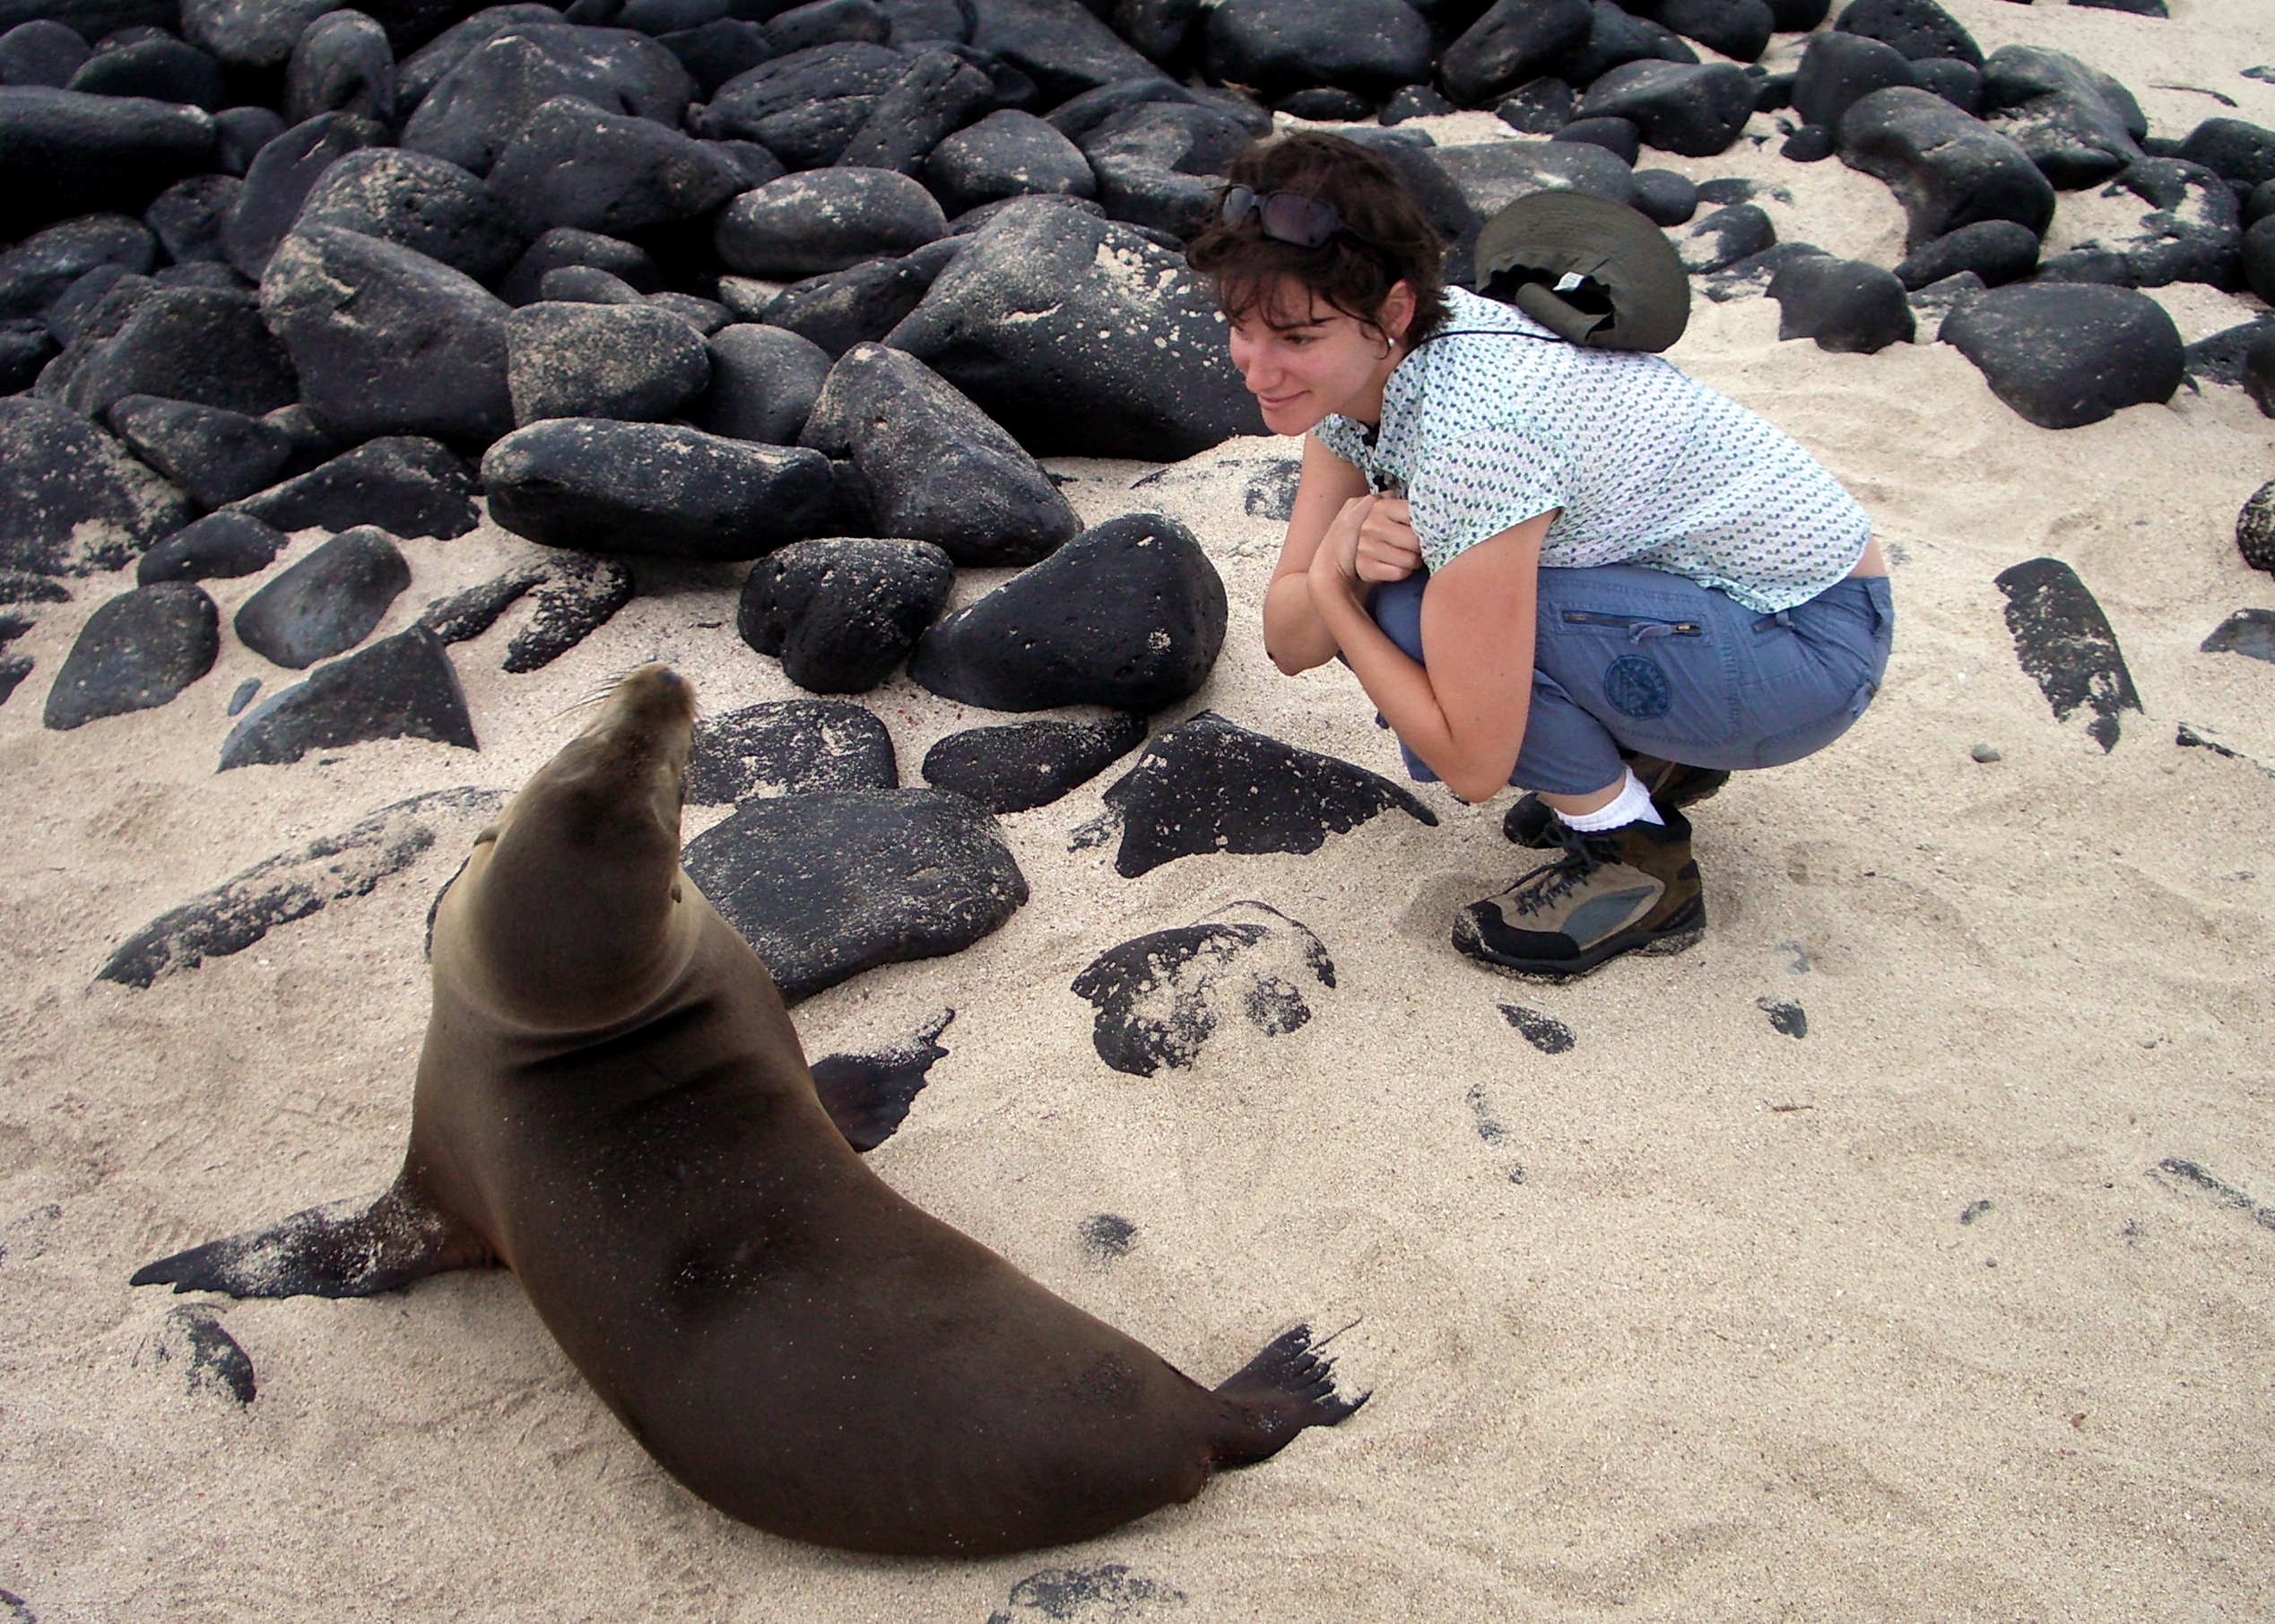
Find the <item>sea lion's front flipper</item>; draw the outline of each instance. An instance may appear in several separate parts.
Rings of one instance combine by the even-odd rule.
[[[265,1229],[247,1231],[153,1262],[135,1272],[131,1285],[172,1284],[177,1291],[212,1290],[238,1298],[359,1297],[398,1288],[431,1273],[492,1263],[491,1253],[468,1225],[435,1209],[401,1179],[376,1198],[348,1199],[300,1211]]]
[[[1214,1463],[1221,1469],[1246,1465],[1272,1457],[1306,1427],[1337,1425],[1366,1403],[1371,1393],[1348,1400],[1336,1393],[1332,1359],[1316,1351],[1309,1325],[1299,1324],[1273,1340],[1239,1371],[1214,1390],[1217,1396],[1229,1402],[1219,1437],[1212,1440]]]

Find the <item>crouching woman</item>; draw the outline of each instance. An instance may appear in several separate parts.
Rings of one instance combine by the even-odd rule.
[[[1342,657],[1402,744],[1411,773],[1480,803],[1512,783],[1532,792],[1507,820],[1511,838],[1559,855],[1460,913],[1453,940],[1467,955],[1517,974],[1568,978],[1628,951],[1678,951],[1701,937],[1706,913],[1684,807],[1715,792],[1733,770],[1782,766],[1825,747],[1855,722],[1883,681],[1894,616],[1886,570],[1863,510],[1792,438],[1654,355],[1573,343],[1515,308],[1442,284],[1442,246],[1385,161],[1338,137],[1307,133],[1263,142],[1235,160],[1219,216],[1190,246],[1191,264],[1213,280],[1231,328],[1231,355],[1274,433],[1305,436],[1298,494],[1263,613],[1267,654],[1289,676]]]

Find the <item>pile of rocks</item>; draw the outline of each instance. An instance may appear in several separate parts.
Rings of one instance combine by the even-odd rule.
[[[753,560],[741,629],[814,691],[860,693],[899,664],[943,695],[1011,710],[1087,702],[1142,717],[1196,690],[1223,638],[1223,589],[1191,538],[1166,519],[1130,518],[1086,534],[1036,457],[1059,454],[1177,460],[1261,425],[1179,243],[1203,219],[1229,157],[1283,116],[1340,121],[1399,169],[1464,266],[1480,221],[1529,191],[1576,188],[1633,204],[1666,227],[1711,298],[1760,292],[1780,303],[1784,335],[1867,353],[1934,325],[2024,417],[2062,428],[2170,395],[2186,369],[2275,397],[2275,337],[2239,329],[2192,356],[2144,288],[2186,278],[2275,295],[2275,133],[2225,117],[2160,143],[2123,84],[2056,50],[2010,46],[1989,55],[1929,0],[528,0],[473,12],[448,0],[17,0],[0,47],[0,650],[71,578],[137,564],[137,587],[99,610],[46,698],[53,727],[164,703],[213,667],[224,631],[202,580],[274,570],[228,630],[279,667],[314,673],[240,718],[222,764],[270,761],[387,733],[474,743],[445,645],[480,635],[526,595],[538,607],[505,654],[508,670],[533,670],[606,620],[635,589],[627,557]],[[1779,241],[1750,183],[1636,167],[1646,148],[1698,158],[1765,136],[1779,118],[1786,161],[1840,161],[1888,182],[1911,222],[1907,257],[1890,269]],[[369,644],[412,575],[397,541],[468,531],[487,516],[546,551]],[[2137,236],[2045,256],[2040,248],[2062,189],[2118,187],[2150,206]],[[1523,139],[1437,148],[1414,117],[1489,107]],[[1032,573],[934,627],[957,567],[1009,565]],[[333,539],[280,569],[287,534],[314,527]],[[1776,35],[1802,33],[1793,72],[1762,65]],[[0,652],[0,689],[29,671]]]

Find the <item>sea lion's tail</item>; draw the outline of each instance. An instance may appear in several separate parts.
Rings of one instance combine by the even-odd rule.
[[[333,1203],[293,1214],[269,1229],[244,1232],[151,1263],[133,1274],[131,1285],[171,1284],[178,1293],[208,1290],[238,1298],[359,1297],[395,1289],[429,1274],[494,1262],[487,1248],[466,1225],[432,1208],[399,1183],[377,1197]]]
[[[1366,1403],[1372,1392],[1347,1399],[1337,1394],[1332,1359],[1316,1351],[1309,1324],[1299,1324],[1277,1337],[1214,1393],[1226,1403],[1224,1429],[1212,1442],[1213,1464],[1220,1469],[1252,1464],[1271,1457],[1307,1427],[1337,1425]]]

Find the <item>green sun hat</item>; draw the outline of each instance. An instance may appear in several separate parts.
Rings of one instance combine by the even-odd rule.
[[[1672,246],[1660,228],[1634,208],[1584,193],[1553,189],[1515,200],[1483,227],[1475,248],[1475,286],[1480,293],[1514,306],[1573,343],[1621,350],[1660,352],[1678,341],[1687,327],[1690,304],[1689,280]]]

